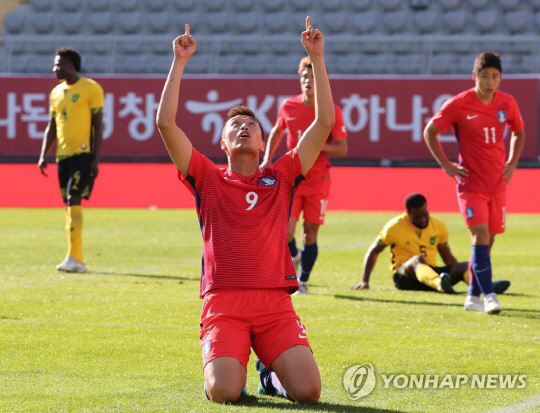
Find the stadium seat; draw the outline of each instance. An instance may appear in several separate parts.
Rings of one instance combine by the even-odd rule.
[[[224,11],[225,9],[225,0],[198,0],[198,4],[201,9],[201,12],[217,12]]]
[[[114,20],[116,28],[121,34],[138,34],[141,22],[141,17],[139,12],[123,12],[116,15]]]
[[[205,74],[209,73],[210,59],[208,55],[202,55],[194,54],[190,59],[188,64],[187,64],[184,72],[194,74]]]
[[[260,55],[244,56],[242,64],[238,73],[247,74],[265,74],[269,69],[268,65],[270,61],[270,57],[264,54],[258,54]]]
[[[456,66],[457,73],[462,74],[468,74],[472,73],[474,61],[476,57],[476,54],[465,54],[467,55],[463,55],[459,56],[457,61]]]
[[[195,0],[168,0],[169,3],[175,10],[187,12],[193,12],[195,8],[196,5]]]
[[[165,55],[161,56],[155,56],[147,57],[147,72],[153,74],[160,74],[164,75],[168,73],[171,67],[173,59],[172,53],[166,57]]]
[[[25,27],[25,22],[29,14],[21,10],[17,9],[16,11],[6,13],[4,19],[4,34],[19,34],[23,32]]]
[[[460,5],[461,0],[438,0],[438,4],[444,12],[445,11],[454,10],[458,8]]]
[[[518,7],[520,4],[520,0],[498,0],[498,4],[500,5],[502,9],[506,11],[507,10],[509,11],[518,9]]]
[[[401,33],[405,32],[407,28],[407,13],[403,11],[397,11],[393,12],[388,12],[384,13],[382,17],[382,21],[385,27],[388,34]]]
[[[125,12],[136,11],[138,7],[138,0],[110,0],[111,2],[111,6],[114,10],[122,12]]]
[[[90,10],[94,12],[99,12],[109,10],[109,0],[91,0],[87,2],[87,5]]]
[[[328,12],[323,15],[323,26],[326,33],[333,34],[331,33],[339,34],[343,33],[347,24],[348,16],[347,12]]]
[[[315,4],[316,8],[320,13],[326,12],[339,11],[343,9],[343,6],[341,0],[315,0]]]
[[[475,13],[473,18],[474,24],[477,30],[481,33],[494,33],[498,29],[499,25],[499,16],[498,11],[494,10],[480,10]]]
[[[117,54],[121,56],[126,55],[133,55],[140,54],[143,49],[143,42],[140,41],[130,40],[128,36],[125,41],[122,40],[116,41],[116,45],[115,50]]]
[[[134,56],[117,57],[115,64],[115,73],[136,74],[146,73],[147,69],[147,62],[148,60],[146,56],[138,55],[132,55]]]
[[[288,4],[292,7],[294,11],[306,11],[311,10],[311,0],[288,0]]]
[[[186,23],[190,25],[191,32],[194,34],[205,33],[204,22],[200,20],[201,14],[197,12],[181,12],[177,14],[176,13],[169,15],[169,32],[174,36],[184,33]]]
[[[397,56],[396,61],[396,66],[395,66],[397,73],[402,74],[420,74],[424,71],[425,67],[422,56],[414,54],[415,55],[407,55]]]
[[[106,34],[110,32],[111,28],[111,12],[96,12],[84,17],[87,21],[88,26],[92,33],[97,34]]]
[[[67,12],[65,13],[61,13],[57,15],[56,22],[58,25],[59,31],[63,34],[75,34],[80,33],[82,26],[83,18],[83,14],[80,12]]]
[[[433,10],[426,10],[414,13],[412,20],[415,30],[420,34],[431,34],[437,32],[437,25],[439,21],[439,15],[437,11]]]
[[[361,12],[353,14],[349,19],[349,31],[353,34],[369,34],[374,32],[379,28],[380,16],[378,12],[372,11],[366,12]]]
[[[260,13],[252,12],[248,12],[244,13],[242,12],[237,13],[235,12],[228,18],[228,22],[230,30],[230,32],[240,34],[253,34],[257,32],[259,23],[258,18]]]
[[[540,11],[540,0],[529,0],[528,3],[532,6],[533,10],[538,11]]]
[[[454,11],[448,11],[444,13],[443,18],[443,29],[451,33],[459,33],[464,31],[467,25],[469,17],[469,13],[465,10],[458,10]]]
[[[364,12],[369,10],[371,6],[371,0],[342,0],[343,7],[347,6],[352,10],[356,12]]]
[[[508,32],[512,34],[522,34],[527,32],[531,29],[529,25],[530,13],[523,10],[518,11],[510,11],[506,12],[503,21]]]
[[[16,73],[23,73],[27,72],[28,68],[28,56],[24,55],[12,55],[10,60],[8,60],[8,71]]]
[[[228,32],[228,21],[229,17],[228,13],[224,12],[216,12],[210,13],[200,14],[200,23],[198,27],[203,30],[207,33],[212,34],[220,34]],[[194,33],[198,32],[194,30]]]
[[[332,66],[332,71],[341,74],[362,74],[361,63],[361,58],[358,54],[352,55],[348,55],[338,56]]]
[[[67,12],[78,12],[80,11],[82,7],[81,0],[58,0],[58,7],[57,5],[58,10],[64,13]]]
[[[468,6],[474,11],[481,10],[487,9],[486,8],[489,4],[490,0],[468,0],[467,2]]]
[[[298,34],[303,30],[305,30],[306,12],[295,12],[293,13],[288,13],[287,23],[288,27],[288,33],[293,35]],[[318,16],[316,13],[310,12],[311,18],[311,22],[314,27],[318,27],[319,23]]]
[[[456,63],[456,56],[452,54],[437,54],[432,56],[431,63],[431,73],[439,75],[440,74],[453,74],[455,69]]]
[[[365,55],[361,61],[361,65],[362,73],[367,74],[384,74],[391,73],[393,69],[394,65],[394,55],[380,54],[382,55]]]
[[[283,33],[287,31],[287,12],[270,12],[262,14],[262,26],[268,33],[279,34]]]
[[[217,74],[233,74],[237,73],[237,66],[241,59],[241,57],[237,55],[222,55],[219,56],[215,70]]]
[[[52,57],[48,56],[31,56],[28,61],[27,73],[42,74],[51,74],[52,72],[53,62]]]
[[[228,0],[228,2],[232,10],[236,12],[249,12],[253,10],[254,9],[255,1],[253,0]]]
[[[143,0],[144,5],[148,11],[152,12],[161,12],[165,10],[167,6],[167,0]]]
[[[283,11],[284,7],[284,0],[259,0],[257,3],[262,7],[262,11],[265,13],[272,12],[279,12]]]
[[[111,57],[106,55],[94,54],[84,55],[82,62],[82,72],[86,74],[103,73],[109,73],[113,69],[111,66]]]
[[[268,73],[273,74],[287,74],[292,75],[297,74],[299,63],[303,55],[289,54],[290,55],[276,56],[269,64]]]
[[[30,15],[30,23],[34,33],[41,34],[52,34],[54,27],[54,16],[53,12],[37,12]]]
[[[155,34],[159,34],[166,33],[169,29],[169,23],[170,13],[166,12],[152,12],[147,14],[145,20],[149,28],[150,33]]]
[[[521,57],[521,60],[519,66],[519,73],[532,73],[536,74],[540,72],[540,57],[537,55],[526,55]],[[503,68],[504,71],[504,65]]]
[[[398,9],[402,5],[402,1],[400,0],[378,0],[378,2],[377,2],[381,8],[385,11],[393,11]]]
[[[40,12],[51,11],[53,7],[53,0],[30,0],[30,4],[32,9],[35,11]]]

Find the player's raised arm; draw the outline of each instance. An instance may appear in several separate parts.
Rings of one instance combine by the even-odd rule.
[[[275,124],[270,133],[267,141],[266,148],[264,155],[263,160],[260,166],[260,170],[263,171],[266,167],[270,167],[272,164],[272,159],[282,139],[284,134],[284,130],[280,128],[278,124]]]
[[[192,152],[192,145],[186,135],[176,124],[176,117],[178,104],[180,85],[184,69],[189,59],[196,49],[196,41],[190,34],[190,29],[188,24],[185,25],[185,34],[178,37],[173,41],[174,57],[162,94],[157,113],[156,120],[157,125],[166,147],[175,165],[183,175],[188,175]]]
[[[314,29],[311,25],[310,16],[306,17],[306,29],[302,34],[301,40],[303,45],[311,60],[314,80],[315,98],[315,120],[312,124],[304,133],[297,146],[298,154],[300,161],[303,176],[308,173],[322,149],[335,123],[335,110],[326,67],[323,55],[324,45],[324,39],[322,34],[318,29]]]

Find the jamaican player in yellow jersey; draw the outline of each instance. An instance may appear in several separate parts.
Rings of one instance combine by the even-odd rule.
[[[398,289],[407,290],[433,290],[446,293],[454,293],[453,285],[461,281],[469,282],[468,262],[458,262],[451,250],[448,243],[448,231],[444,222],[435,217],[431,217],[427,208],[427,201],[423,195],[415,193],[408,196],[405,201],[406,212],[390,220],[369,248],[364,258],[362,281],[352,286],[351,289],[369,289],[369,278],[379,255],[386,247],[390,245],[391,261],[391,268],[395,285]],[[510,285],[510,281],[503,280],[492,283],[498,294],[505,291]],[[446,266],[436,267],[436,255],[439,254]]]
[[[57,145],[56,158],[60,186],[63,200],[66,205],[66,230],[68,238],[68,249],[66,257],[56,268],[61,271],[74,272],[86,272],[87,268],[83,257],[82,240],[83,217],[81,203],[82,198],[89,199],[98,171],[99,158],[102,141],[102,115],[104,103],[104,96],[102,88],[97,82],[79,75],[81,67],[81,56],[75,49],[62,48],[56,51],[54,62],[53,71],[60,82],[50,93],[50,119],[45,132],[40,157],[38,164],[42,174],[46,176],[47,156],[56,141]]]

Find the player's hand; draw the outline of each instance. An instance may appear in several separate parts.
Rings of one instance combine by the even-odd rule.
[[[350,287],[352,291],[353,290],[358,290],[362,289],[365,290],[369,289],[369,286],[368,282],[362,281],[361,282]]]
[[[446,174],[455,179],[456,177],[460,179],[461,180],[466,180],[464,179],[468,177],[468,169],[458,164],[454,163],[447,163],[449,164],[442,165],[443,170],[447,173]]]
[[[264,159],[262,163],[261,163],[259,168],[262,173],[264,170],[272,165],[272,161],[270,160],[264,161]]]
[[[188,60],[192,56],[196,49],[196,40],[190,34],[190,28],[187,23],[185,26],[185,33],[174,40],[173,43],[174,54],[176,59],[181,59]]]
[[[42,175],[44,175],[45,177],[49,177],[48,176],[45,170],[47,167],[48,162],[47,162],[45,158],[41,158],[41,156],[38,162],[38,166]]]
[[[306,30],[302,33],[301,38],[301,42],[309,56],[322,56],[324,47],[324,39],[322,34],[319,29],[314,29],[311,25],[309,14],[306,18]]]
[[[94,179],[98,176],[99,170],[99,166],[98,161],[94,160],[91,162],[90,169],[90,177]]]
[[[508,184],[512,177],[514,173],[516,166],[517,165],[511,165],[513,164],[507,162],[504,167],[503,170],[503,177],[505,184]]]

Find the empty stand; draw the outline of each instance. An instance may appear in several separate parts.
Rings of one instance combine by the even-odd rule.
[[[475,13],[473,19],[475,28],[481,33],[491,33],[495,32],[498,28],[499,24],[499,14],[497,10],[480,10]]]
[[[83,14],[80,12],[69,12],[60,14],[56,19],[56,21],[58,28],[59,32],[65,34],[76,34],[80,32],[82,26],[83,20]]]
[[[57,9],[63,12],[80,12],[82,8],[82,1],[80,0],[57,0],[58,2]]]

